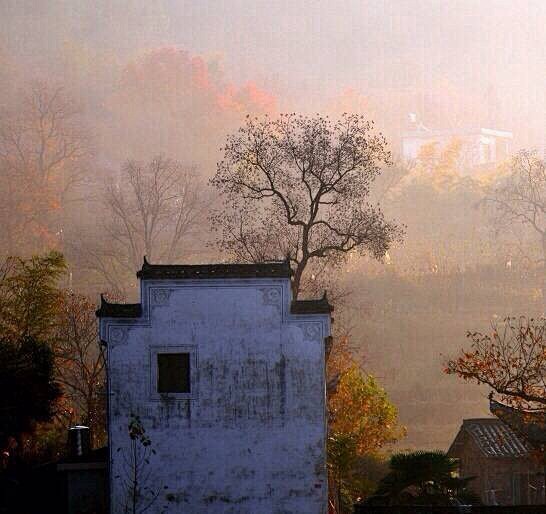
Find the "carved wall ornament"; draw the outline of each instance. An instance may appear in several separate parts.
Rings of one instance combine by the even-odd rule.
[[[110,328],[109,333],[109,341],[108,341],[110,345],[119,345],[127,343],[127,337],[128,329],[125,327],[115,326]]]
[[[262,299],[263,305],[267,305],[274,306],[280,311],[282,297],[281,288],[277,287],[271,287],[267,288],[261,288],[260,290],[262,294]]]
[[[309,323],[301,323],[300,326],[303,332],[305,340],[314,341],[321,339],[322,329],[321,324],[316,322],[311,322]]]
[[[152,306],[168,306],[170,298],[172,291],[166,288],[153,288],[151,291]]]

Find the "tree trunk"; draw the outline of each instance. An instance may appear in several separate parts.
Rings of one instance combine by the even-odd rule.
[[[303,274],[308,262],[308,255],[304,248],[302,259],[298,262],[295,270],[293,275],[292,284],[292,292],[293,300],[297,300],[301,289],[301,282]]]
[[[292,299],[295,300],[297,299],[299,291],[301,278],[301,274],[300,272],[299,274],[297,269],[295,273],[294,273],[291,285],[292,293]]]
[[[542,275],[541,288],[543,304],[543,308],[542,314],[546,316],[546,233],[542,235],[543,264]]]
[[[132,514],[136,514],[136,511],[138,499],[138,470],[137,468],[138,464],[137,460],[136,441],[134,440],[131,442],[132,446],[133,470],[132,505]]]

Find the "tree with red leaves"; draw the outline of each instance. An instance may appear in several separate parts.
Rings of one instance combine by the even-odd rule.
[[[511,407],[525,412],[546,410],[546,318],[537,319],[522,317],[509,317],[500,322],[493,322],[491,332],[487,333],[477,332],[468,332],[467,337],[471,342],[470,349],[461,351],[458,357],[447,362],[445,373],[457,375],[465,380],[489,386],[501,402]]]

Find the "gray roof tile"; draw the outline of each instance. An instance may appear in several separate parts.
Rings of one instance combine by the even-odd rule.
[[[477,445],[486,456],[493,457],[520,457],[527,456],[530,449],[516,434],[511,428],[498,419],[490,418],[483,418],[481,419],[472,419],[464,420],[462,429],[469,433]]]

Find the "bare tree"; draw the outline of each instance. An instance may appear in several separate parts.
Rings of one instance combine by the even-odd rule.
[[[122,167],[119,180],[109,184],[104,191],[105,220],[102,228],[104,232],[98,244],[79,248],[78,255],[86,267],[98,273],[108,284],[111,290],[119,294],[125,292],[128,279],[141,265],[144,254],[152,262],[175,262],[190,253],[187,246],[188,240],[198,227],[205,208],[200,185],[194,172],[177,161],[159,156],[145,164],[130,160]]]
[[[55,357],[55,364],[57,381],[62,385],[65,399],[70,409],[71,422],[76,421],[91,427],[94,441],[104,440],[106,426],[105,421],[105,359],[99,342],[97,320],[95,313],[95,305],[88,298],[68,291],[63,296],[52,344]]]
[[[141,514],[147,511],[155,504],[157,512],[165,512],[167,505],[157,505],[160,495],[168,487],[154,488],[153,473],[154,469],[150,462],[156,452],[152,447],[152,442],[145,429],[138,415],[131,413],[128,424],[128,433],[130,440],[130,447],[120,447],[116,451],[121,453],[121,465],[120,474],[114,477],[121,482],[126,493],[125,498],[121,499],[119,506],[123,514]]]
[[[544,270],[542,289],[543,299],[546,303],[546,166],[545,162],[532,153],[524,150],[512,159],[509,172],[491,192],[487,197],[485,201],[494,208],[494,222],[498,230],[504,234],[509,234],[521,256],[527,261],[534,265],[541,265]],[[527,230],[531,236],[538,243],[534,249],[538,251],[538,256],[528,244],[521,244],[521,240]]]
[[[43,241],[51,230],[50,223],[52,213],[60,211],[70,191],[83,178],[84,170],[82,163],[90,153],[88,138],[83,129],[79,110],[61,87],[50,87],[43,83],[35,82],[12,112],[3,112],[0,121],[0,170],[3,186],[0,190],[0,214],[5,222],[3,243],[9,254],[20,250],[22,240],[27,241],[31,235]]]
[[[289,257],[294,270],[293,290],[296,297],[301,291],[304,271],[320,262],[329,266],[340,264],[351,251],[368,252],[377,258],[382,257],[395,240],[401,237],[402,231],[396,224],[386,221],[379,207],[367,204],[370,185],[380,172],[380,165],[390,162],[384,138],[372,132],[372,124],[357,115],[346,115],[336,122],[320,116],[307,117],[290,114],[273,121],[248,118],[245,126],[227,140],[224,156],[211,183],[223,193],[224,206],[211,217],[218,234],[217,245],[238,259],[253,262]]]

